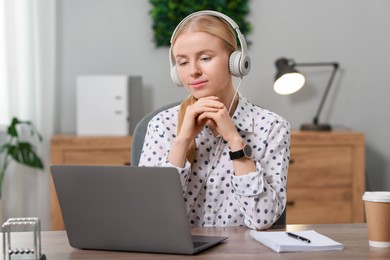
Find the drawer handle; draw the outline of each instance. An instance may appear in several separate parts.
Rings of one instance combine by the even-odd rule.
[[[132,164],[129,162],[125,162],[124,165],[129,166]]]
[[[292,159],[290,159],[289,162],[289,164],[294,164],[296,162]]]
[[[286,204],[288,206],[294,206],[295,202],[293,201],[287,201]]]

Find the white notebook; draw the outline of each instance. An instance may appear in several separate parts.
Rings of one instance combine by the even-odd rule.
[[[287,235],[287,232],[281,231],[274,232],[266,231],[265,232],[252,230],[250,234],[254,239],[275,251],[276,252],[284,252],[307,251],[318,251],[337,250],[341,250],[344,248],[343,244],[333,240],[328,237],[321,234],[313,230],[302,231],[292,232],[292,233],[310,240],[310,243],[309,243]]]

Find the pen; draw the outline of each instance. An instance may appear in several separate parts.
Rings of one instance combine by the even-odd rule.
[[[300,240],[307,243],[311,243],[310,239],[306,238],[290,232],[286,232],[287,235],[294,238],[298,240]]]

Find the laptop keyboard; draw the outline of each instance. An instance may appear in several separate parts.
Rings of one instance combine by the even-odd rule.
[[[194,248],[196,248],[204,245],[208,243],[206,242],[193,242]]]

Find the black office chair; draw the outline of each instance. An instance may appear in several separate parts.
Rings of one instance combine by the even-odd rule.
[[[134,166],[138,166],[143,145],[145,137],[147,131],[147,127],[149,122],[154,116],[163,111],[180,104],[182,102],[176,102],[164,106],[156,110],[151,112],[142,118],[137,124],[132,136],[131,153],[131,165]],[[274,224],[275,225],[286,225],[286,208],[283,213],[279,218]]]

